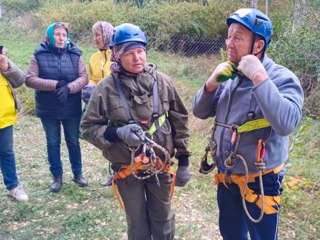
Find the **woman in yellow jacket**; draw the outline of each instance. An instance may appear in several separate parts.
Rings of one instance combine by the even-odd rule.
[[[82,99],[86,105],[87,104],[93,91],[100,80],[110,75],[111,57],[111,51],[109,47],[110,38],[113,33],[114,28],[109,22],[103,21],[97,21],[92,27],[92,31],[94,39],[96,46],[99,50],[93,54],[90,58],[89,63],[89,83],[83,88],[82,93]],[[100,185],[107,186],[111,186],[112,177],[107,177]]]
[[[13,126],[17,121],[18,114],[17,113],[20,108],[20,103],[15,94],[12,88],[16,88],[22,85],[26,79],[25,73],[21,70],[1,52],[0,55],[0,147],[0,165],[4,183],[11,197],[18,201],[28,201],[28,196],[23,189],[18,186],[19,185],[16,170],[15,158],[13,148]]]
[[[92,30],[94,39],[96,46],[99,50],[93,54],[90,58],[89,63],[89,83],[83,88],[82,93],[82,100],[87,104],[93,91],[100,80],[110,75],[111,57],[111,51],[109,47],[109,39],[113,32],[114,27],[110,23],[102,21],[98,21],[93,25]]]

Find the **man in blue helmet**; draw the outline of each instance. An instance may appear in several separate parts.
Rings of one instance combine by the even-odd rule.
[[[111,76],[107,77],[99,82],[96,89],[93,93],[81,122],[81,129],[84,138],[103,151],[103,155],[112,163],[112,168],[115,172],[114,179],[118,188],[126,214],[129,240],[151,240],[160,239],[173,240],[175,231],[175,217],[171,207],[171,198],[174,185],[183,186],[190,180],[188,141],[189,137],[188,126],[188,112],[171,79],[166,75],[156,70],[156,65],[147,63],[147,56],[146,52],[147,38],[139,27],[127,22],[116,27],[110,43],[114,63],[111,66]],[[178,159],[178,168],[175,177],[171,166],[171,157]]]
[[[224,239],[248,239],[248,231],[252,239],[277,239],[279,218],[280,198],[282,191],[281,184],[285,170],[284,164],[288,158],[289,134],[293,132],[302,116],[303,92],[298,78],[289,70],[271,60],[265,53],[270,41],[272,33],[272,23],[266,15],[256,9],[240,9],[227,17],[228,31],[228,37],[226,41],[227,61],[219,64],[205,83],[199,90],[193,101],[193,112],[196,117],[203,119],[215,116],[215,123],[212,134],[212,140],[209,145],[214,162],[211,166],[205,160],[201,164],[200,172],[207,173],[217,164],[218,172],[215,176],[215,180],[218,185],[217,196],[219,211],[219,225],[221,234]]]

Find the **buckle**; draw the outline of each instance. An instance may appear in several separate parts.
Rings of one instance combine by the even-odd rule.
[[[159,118],[159,114],[157,113],[153,113],[152,116],[153,119],[155,119]]]

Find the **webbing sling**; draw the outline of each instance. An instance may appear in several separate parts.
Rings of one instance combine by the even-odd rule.
[[[154,121],[155,127],[155,131],[154,131],[155,133],[157,129],[160,129],[160,127],[164,122],[164,120],[162,124],[160,124],[159,113],[159,107],[158,82],[156,77],[152,74],[151,74],[154,80],[153,89],[153,97],[154,107],[152,117]],[[162,132],[160,131],[157,132],[160,141],[161,143],[164,139],[164,136]]]
[[[249,121],[238,127],[237,130],[238,133],[246,132],[263,128],[269,127],[270,125],[270,123],[264,118],[260,118],[262,119],[257,119]]]
[[[166,120],[166,119],[168,116],[168,112],[165,113],[159,117],[158,118],[157,120],[158,124],[155,123],[157,122],[152,123],[151,127],[149,129],[146,133],[150,135],[148,136],[152,136],[157,130],[157,127],[158,125],[161,126],[163,125]]]
[[[214,123],[214,130],[216,125],[219,126],[233,130],[236,130],[237,133],[240,133],[247,132],[263,128],[269,127],[270,125],[270,123],[265,118],[261,118],[259,119],[251,120],[244,123],[243,125],[239,126],[235,124],[231,125],[229,125],[217,122]]]
[[[113,79],[114,81],[120,97],[120,99],[123,105],[128,119],[128,123],[131,124],[129,123],[133,123],[135,122],[132,116],[130,109],[128,105],[128,103],[124,95],[123,89],[120,83],[120,81],[117,81],[112,73]]]

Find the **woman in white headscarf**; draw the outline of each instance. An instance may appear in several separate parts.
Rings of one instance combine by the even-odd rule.
[[[99,50],[93,54],[90,58],[89,63],[89,83],[83,88],[82,93],[82,100],[87,104],[93,91],[100,80],[110,75],[110,67],[112,63],[111,60],[111,51],[109,47],[110,38],[113,33],[114,27],[109,22],[103,21],[98,21],[92,26],[92,30],[93,36],[96,46]],[[103,186],[110,186],[112,178],[108,176],[101,184]]]
[[[90,58],[89,63],[89,85],[85,86],[82,92],[82,98],[85,103],[88,103],[93,90],[94,90],[97,83],[102,79],[110,74],[111,58],[111,51],[109,47],[109,39],[113,32],[114,27],[110,23],[103,21],[98,21],[93,25],[92,30],[93,35],[96,46],[99,50],[93,54]]]

